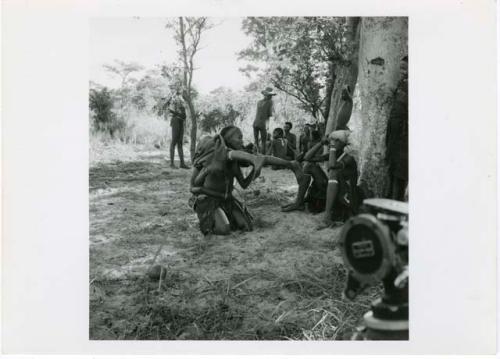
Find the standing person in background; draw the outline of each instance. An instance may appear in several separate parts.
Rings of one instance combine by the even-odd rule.
[[[293,159],[295,159],[297,152],[297,140],[296,135],[290,132],[292,128],[292,123],[290,122],[285,122],[284,131],[284,137],[287,141],[287,156]]]
[[[177,168],[174,162],[175,150],[176,145],[180,161],[180,168],[189,169],[189,167],[184,163],[183,146],[184,131],[186,116],[186,111],[181,98],[180,92],[176,92],[176,93],[168,104],[168,112],[167,112],[170,117],[171,132],[170,157],[170,168]]]
[[[400,71],[401,75],[395,94],[395,99],[390,114],[388,122],[386,140],[386,159],[389,166],[390,184],[389,198],[401,201],[404,201],[407,197],[408,175],[408,77],[407,79],[408,58],[404,57],[401,62],[401,67]]]
[[[266,154],[266,148],[267,130],[269,122],[270,117],[274,117],[274,112],[273,105],[272,96],[276,95],[271,87],[267,87],[264,91],[260,92],[264,95],[264,98],[257,102],[257,107],[256,116],[253,125],[254,136],[255,144],[259,149],[262,154]],[[259,134],[260,136],[260,141],[261,145],[259,145]]]

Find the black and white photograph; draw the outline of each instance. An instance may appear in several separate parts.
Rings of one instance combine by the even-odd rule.
[[[346,357],[494,354],[498,352],[498,220],[498,73],[499,5],[491,0],[360,0],[256,1],[226,0],[2,0],[1,186],[0,351],[2,357],[39,356],[221,357]]]
[[[409,211],[408,140],[409,136],[408,87],[409,80],[408,17],[153,17],[90,18],[89,23],[89,340],[409,340]]]

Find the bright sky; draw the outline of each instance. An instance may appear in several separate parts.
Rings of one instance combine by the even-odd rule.
[[[177,48],[172,36],[171,30],[165,28],[166,18],[139,18],[95,18],[90,21],[90,80],[112,88],[118,86],[119,81],[102,68],[102,64],[110,64],[116,59],[127,62],[131,61],[139,63],[147,68],[152,68],[155,64],[170,63],[176,60]],[[220,86],[230,87],[236,90],[242,89],[248,82],[247,78],[237,70],[244,65],[238,62],[236,53],[244,48],[249,44],[250,40],[241,29],[242,18],[211,18],[211,22],[220,24],[204,33],[201,43],[201,49],[195,58],[196,71],[193,78],[194,84],[201,93],[207,93]]]

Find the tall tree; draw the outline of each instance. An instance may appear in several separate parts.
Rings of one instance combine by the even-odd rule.
[[[341,97],[342,91],[345,86],[350,86],[352,93],[354,92],[358,74],[358,57],[359,47],[360,25],[361,19],[358,17],[347,17],[345,23],[346,25],[344,35],[344,39],[342,55],[337,58],[336,61],[331,63],[332,68],[331,85],[331,91],[327,94],[330,110],[326,118],[327,122],[325,131],[327,134],[336,129],[337,123],[337,118],[341,105]]]
[[[107,64],[103,65],[104,69],[120,79],[120,87],[118,91],[118,95],[120,99],[120,109],[123,111],[124,108],[129,99],[131,90],[128,85],[132,81],[130,75],[136,72],[143,70],[143,66],[137,63],[133,62],[127,62],[119,60],[115,60],[113,64]]]
[[[361,20],[360,36],[359,59],[358,63],[359,71],[357,83],[358,95],[354,100],[355,105],[351,119],[351,126],[353,130],[353,139],[359,150],[358,164],[359,176],[359,183],[369,196],[383,197],[387,192],[388,182],[388,169],[385,161],[386,153],[386,139],[387,123],[394,99],[395,92],[400,78],[400,68],[403,57],[408,55],[408,20],[404,17],[395,17],[373,18],[369,17]]]
[[[245,32],[254,39],[248,48],[240,52],[240,58],[253,62],[240,70],[248,74],[257,73],[262,78],[266,78],[278,89],[294,98],[304,110],[309,112],[315,118],[327,118],[330,110],[330,100],[333,87],[334,66],[335,62],[343,58],[345,23],[345,18],[317,17],[304,18],[300,17],[245,18],[242,25]]]
[[[193,75],[195,70],[194,59],[200,48],[200,43],[202,35],[205,31],[211,28],[211,25],[206,17],[178,17],[180,18],[168,22],[166,26],[174,30],[174,36],[179,48],[178,54],[182,69],[182,97],[185,104],[187,116],[190,120],[191,128],[190,138],[191,136],[190,151],[191,159],[193,159],[196,150],[197,128],[197,113],[195,109],[193,83]]]

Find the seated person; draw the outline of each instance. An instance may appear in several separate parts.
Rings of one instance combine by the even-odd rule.
[[[297,138],[295,134],[291,132],[291,130],[293,126],[291,122],[287,121],[286,123],[285,121],[284,132],[284,138],[286,139],[287,143],[287,157],[292,158],[290,159],[295,159],[297,154]]]
[[[297,161],[303,162],[305,159],[306,152],[312,149],[316,144],[321,143],[321,138],[320,133],[317,129],[313,129],[313,127],[309,127],[310,129],[309,134],[309,138],[306,144],[306,150],[297,157]],[[319,146],[321,147],[316,151],[313,158],[310,158],[309,162],[322,162],[318,159],[323,157],[323,146]]]
[[[308,150],[309,148],[310,135],[312,128],[313,127],[309,124],[305,124],[303,131],[299,138],[299,149],[298,158],[300,155],[303,159],[303,157]]]
[[[214,137],[206,137],[200,140],[193,162],[193,172],[191,180],[191,191],[194,195],[190,200],[190,204],[197,214],[200,222],[200,229],[203,234],[229,234],[231,230],[237,230],[252,231],[252,217],[244,205],[232,196],[234,186],[233,182],[235,178],[243,189],[247,188],[253,179],[257,178],[262,167],[267,164],[272,165],[279,165],[291,169],[295,174],[298,183],[302,183],[305,179],[302,172],[300,164],[269,156],[256,156],[243,150],[242,131],[233,125],[223,128],[220,134]],[[244,178],[241,167],[249,164],[253,167],[250,173]]]
[[[275,157],[281,158],[287,160],[293,160],[293,156],[287,156],[288,147],[287,145],[287,141],[284,137],[284,132],[282,128],[276,128],[273,132],[273,139],[271,143],[271,155]],[[278,168],[273,168],[276,169]]]
[[[329,137],[315,144],[305,155],[304,173],[309,179],[302,181],[303,185],[299,185],[297,197],[295,202],[282,207],[282,211],[287,212],[297,210],[304,210],[306,204],[309,211],[315,213],[324,212],[326,203],[329,178],[318,163],[328,160],[330,154],[316,155],[322,148],[324,144],[329,144],[336,149],[337,159],[335,166],[329,169],[333,171],[334,179],[329,179],[338,183],[338,187],[333,199],[333,207],[326,210],[330,218],[325,218],[325,225],[330,225],[336,222],[343,222],[358,211],[359,203],[359,193],[357,187],[357,166],[353,155],[352,144],[349,143],[349,131],[333,131]]]

